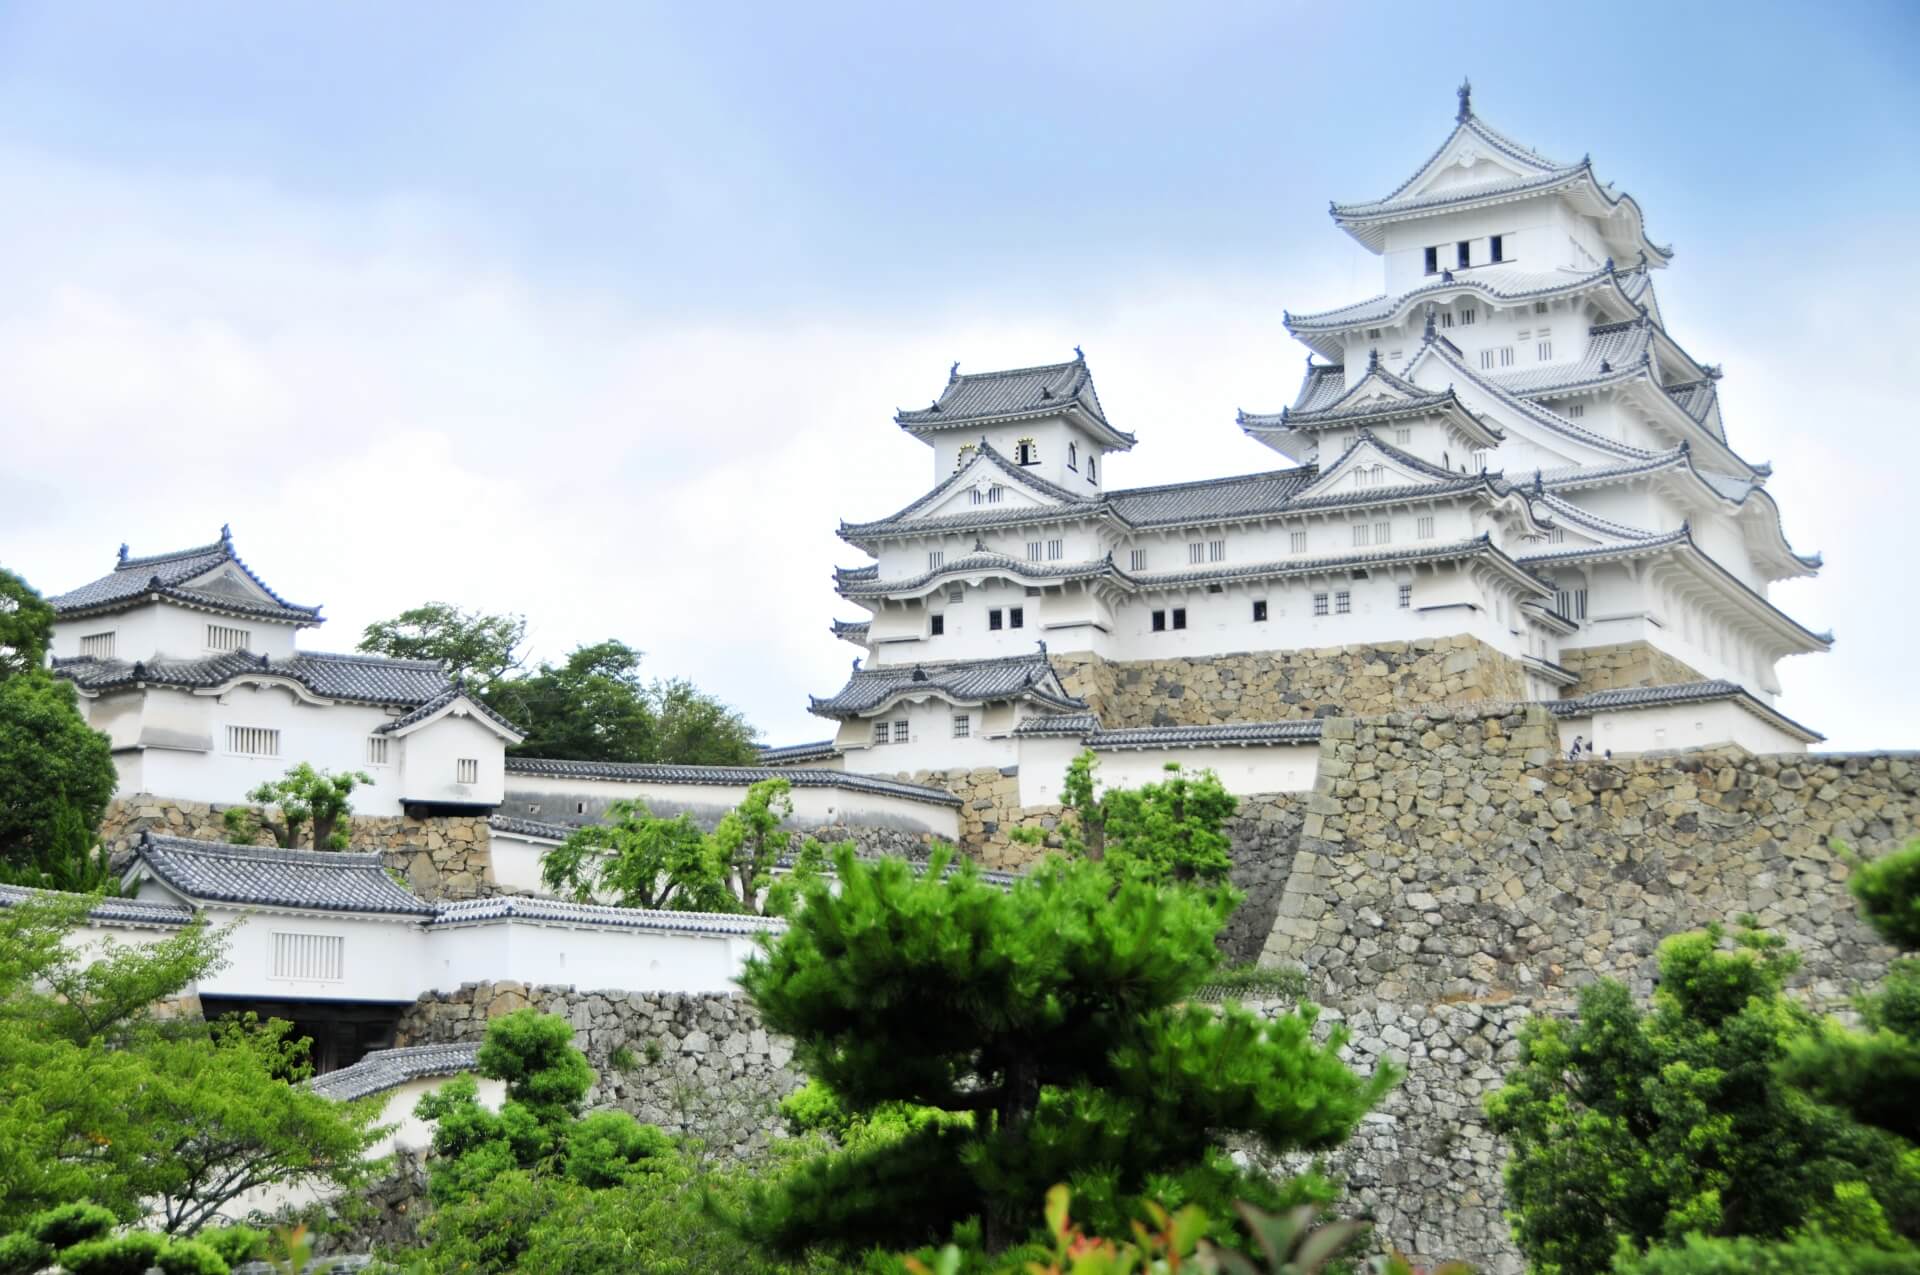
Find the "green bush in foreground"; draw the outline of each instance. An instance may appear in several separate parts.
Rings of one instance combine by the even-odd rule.
[[[136,1232],[123,1235],[85,1241],[62,1250],[59,1254],[59,1264],[74,1275],[146,1275],[147,1270],[154,1265],[167,1242],[165,1237],[154,1233]]]
[[[1693,1235],[1676,1247],[1656,1248],[1644,1254],[1623,1256],[1612,1267],[1613,1275],[1920,1275],[1920,1253],[1850,1246],[1822,1236],[1806,1236],[1779,1242],[1747,1238],[1709,1238]]]

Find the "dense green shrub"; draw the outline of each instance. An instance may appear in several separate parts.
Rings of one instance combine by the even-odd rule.
[[[51,1246],[24,1233],[0,1236],[0,1275],[32,1275],[52,1263],[54,1250]]]
[[[117,1219],[109,1209],[87,1202],[76,1202],[48,1209],[27,1219],[22,1230],[36,1239],[58,1250],[89,1240],[105,1237],[114,1229]]]
[[[1623,1256],[1612,1266],[1613,1275],[1920,1275],[1920,1251],[1890,1251],[1842,1243],[1823,1236],[1806,1236],[1778,1242],[1748,1238],[1705,1238],[1695,1234],[1677,1246],[1656,1248],[1641,1256]]]
[[[625,1112],[607,1110],[584,1117],[567,1132],[563,1171],[565,1177],[586,1188],[597,1189],[618,1185],[636,1173],[658,1170],[675,1152],[672,1141],[655,1126],[643,1124]]]
[[[202,1230],[195,1238],[215,1251],[231,1267],[252,1259],[264,1250],[268,1237],[265,1232],[242,1224]]]
[[[167,1241],[163,1235],[145,1232],[133,1233],[84,1241],[69,1247],[59,1253],[60,1264],[74,1275],[144,1275],[156,1262]]]
[[[211,1246],[197,1240],[173,1239],[159,1253],[157,1264],[164,1275],[229,1275],[230,1263]]]

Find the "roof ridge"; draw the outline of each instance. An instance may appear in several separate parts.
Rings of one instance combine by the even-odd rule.
[[[1078,365],[1085,366],[1085,358],[1076,358],[1057,363],[1015,368],[998,369],[986,372],[975,372],[955,373],[953,380],[990,379],[1029,374],[1045,371],[1061,371]]]
[[[281,663],[304,658],[332,662],[383,665],[445,671],[446,661],[403,657],[391,657],[373,653],[353,652],[336,652],[299,649],[290,657],[284,657]]]
[[[384,858],[380,851],[325,850],[321,851],[203,841],[199,839],[162,834],[156,836],[147,830],[138,846],[156,845],[165,848],[232,858],[252,858],[264,861],[328,866],[369,867],[384,866]]]
[[[203,556],[222,551],[228,559],[235,557],[230,539],[221,539],[206,545],[151,555],[120,557],[114,569],[116,572],[141,568],[162,563]]]
[[[1190,480],[1147,487],[1116,489],[1107,492],[1107,500],[1119,497],[1162,493],[1192,488],[1218,486],[1225,483],[1277,480],[1281,478],[1317,470],[1314,464],[1307,464],[1273,470],[1213,479]]]

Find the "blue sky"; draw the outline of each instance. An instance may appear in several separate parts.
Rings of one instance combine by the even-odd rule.
[[[654,673],[694,676],[782,742],[826,733],[803,699],[835,688],[854,650],[827,637],[830,566],[858,559],[832,527],[905,504],[932,476],[926,452],[889,424],[893,407],[930,398],[955,357],[970,367],[1048,361],[1084,344],[1110,412],[1143,443],[1109,471],[1118,484],[1275,468],[1279,459],[1236,434],[1234,408],[1272,409],[1291,397],[1303,358],[1279,318],[1376,292],[1378,265],[1326,221],[1326,200],[1381,194],[1445,136],[1463,73],[1484,117],[1551,155],[1592,154],[1602,175],[1634,193],[1678,258],[1660,285],[1669,323],[1691,352],[1725,366],[1729,429],[1745,455],[1773,460],[1790,538],[1829,555],[1825,576],[1778,591],[1794,615],[1840,634],[1836,654],[1787,662],[1785,707],[1850,748],[1912,742],[1920,694],[1906,670],[1917,538],[1900,523],[1920,457],[1907,371],[1920,330],[1912,310],[1920,146],[1920,11],[1909,5],[1622,5],[1523,12],[1496,5],[907,6],[0,5],[0,271],[0,435],[12,499],[0,498],[0,559],[52,591],[97,574],[122,539],[143,552],[206,539],[225,521],[270,583],[333,617],[311,644],[349,647],[364,622],[430,596],[529,613],[540,655],[613,633],[646,650]]]

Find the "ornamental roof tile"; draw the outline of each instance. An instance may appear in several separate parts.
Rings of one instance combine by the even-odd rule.
[[[89,919],[97,923],[134,926],[175,928],[187,925],[193,918],[193,909],[184,904],[125,898],[99,898],[88,912]],[[0,908],[10,907],[35,899],[75,899],[81,897],[69,893],[5,884],[0,884]]]
[[[264,676],[288,678],[319,697],[415,708],[443,696],[453,685],[439,662],[366,655],[302,651],[278,661],[244,651],[191,660],[124,661],[77,657],[54,660],[53,671],[86,691],[101,692],[144,684],[197,688],[219,687],[240,679]]]
[[[607,928],[707,935],[753,935],[784,932],[787,923],[781,919],[744,914],[642,909],[579,903],[564,900],[515,895],[498,895],[441,904],[430,924],[434,928],[514,920]]]
[[[459,1044],[432,1044],[372,1051],[352,1065],[311,1078],[306,1084],[312,1091],[338,1101],[353,1101],[389,1091],[416,1079],[453,1075],[475,1070],[480,1045],[476,1043]]]
[[[516,776],[642,783],[683,784],[747,785],[769,779],[784,779],[795,787],[836,788],[944,805],[959,805],[961,800],[945,790],[883,778],[837,771],[794,768],[691,766],[565,760],[509,756],[505,764],[510,789]]]
[[[1064,363],[982,373],[960,374],[956,365],[942,394],[926,409],[898,411],[895,420],[907,430],[945,429],[1002,420],[1057,414],[1077,407],[1120,446],[1129,447],[1135,437],[1114,428],[1106,419],[1083,356]]]
[[[263,619],[280,620],[304,626],[320,623],[319,608],[288,603],[272,591],[236,554],[230,534],[223,527],[221,538],[212,544],[156,555],[129,558],[123,545],[119,561],[109,574],[47,600],[58,614],[66,616],[121,610],[155,593],[181,602]],[[225,565],[230,563],[270,600],[263,602],[239,585],[216,580],[199,587],[188,587],[189,583]]]
[[[861,645],[866,645],[871,629],[871,620],[855,621],[843,621],[835,618],[831,625],[831,633],[837,638]]]
[[[277,850],[145,834],[134,849],[135,856],[161,883],[195,903],[222,903],[344,912],[430,916],[435,908],[389,877],[379,853]]]
[[[844,687],[831,697],[811,699],[810,710],[821,716],[846,719],[882,709],[906,696],[934,692],[964,705],[1022,699],[1065,712],[1087,711],[1087,703],[1067,692],[1043,650],[1029,655],[968,661],[882,666],[855,670]]]

